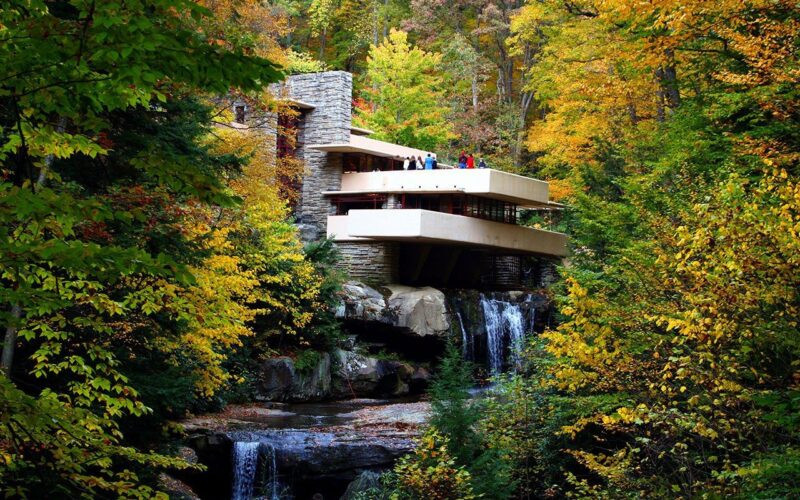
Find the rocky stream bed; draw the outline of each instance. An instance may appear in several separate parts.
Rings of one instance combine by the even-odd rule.
[[[274,403],[232,406],[219,414],[195,417],[183,423],[188,435],[186,442],[193,451],[197,461],[209,467],[205,473],[186,473],[178,476],[202,499],[260,496],[268,499],[287,498],[304,499],[309,498],[338,499],[344,494],[349,484],[366,471],[380,471],[389,468],[397,458],[411,451],[430,410],[429,403],[422,401],[392,401],[368,399],[355,399],[337,402],[292,404]]]

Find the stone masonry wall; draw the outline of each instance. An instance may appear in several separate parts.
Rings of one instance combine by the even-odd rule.
[[[342,256],[342,262],[349,275],[354,279],[383,284],[396,282],[398,275],[398,254],[396,245],[389,242],[371,242],[367,243],[353,242],[340,242],[336,244]]]
[[[300,201],[297,213],[297,220],[304,238],[310,240],[324,237],[327,220],[332,208],[329,200],[322,195],[323,191],[337,190],[341,187],[342,164],[341,154],[310,150],[304,147],[311,144],[345,143],[349,142],[351,119],[352,93],[352,74],[341,71],[295,75],[288,77],[285,83],[286,94],[291,98],[312,104],[315,108],[304,112],[300,121],[299,140],[301,146],[298,152],[305,162],[307,170],[303,182]]]

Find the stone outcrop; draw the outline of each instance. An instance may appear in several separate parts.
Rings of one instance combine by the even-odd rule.
[[[331,359],[329,353],[321,353],[319,363],[310,371],[305,373],[297,371],[292,359],[286,356],[269,359],[262,364],[257,385],[258,394],[263,400],[276,401],[315,401],[329,398],[331,394]]]
[[[350,319],[366,321],[373,321],[391,324],[393,320],[384,297],[381,293],[363,283],[356,281],[349,281],[343,284],[340,295],[341,301],[336,313],[336,317],[343,319]]]
[[[345,351],[337,349],[333,355],[335,367],[334,386],[334,395],[341,398],[348,397],[357,397],[361,395],[370,395],[376,392],[380,378],[378,367],[379,363],[378,359],[365,356],[352,351]]]
[[[389,307],[397,311],[397,319],[394,326],[407,328],[418,335],[423,336],[431,335],[438,336],[446,335],[450,328],[444,292],[431,287],[418,288],[399,285],[386,285],[391,294],[387,301]]]
[[[352,351],[337,349],[330,354],[323,352],[317,365],[310,371],[302,373],[297,370],[292,359],[286,356],[269,359],[263,363],[256,388],[258,399],[265,401],[317,401],[340,398],[401,396],[421,392],[426,388],[430,377],[430,371],[424,366],[403,361],[381,359]]]
[[[442,291],[429,287],[418,288],[392,284],[385,286],[386,295],[362,282],[350,281],[342,285],[341,302],[336,314],[340,319],[378,322],[396,327],[404,332],[422,337],[429,336],[443,336],[447,334],[450,327],[445,295]]]
[[[333,397],[386,396],[402,396],[411,393],[412,385],[416,392],[420,392],[426,387],[430,377],[430,373],[426,368],[402,361],[378,359],[347,351],[337,350],[334,354],[336,369],[333,376]]]

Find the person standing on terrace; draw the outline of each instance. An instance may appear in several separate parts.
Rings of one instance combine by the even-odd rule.
[[[458,166],[461,170],[462,169],[466,168],[467,164],[467,159],[466,155],[464,151],[462,151],[459,157],[458,162]]]
[[[416,170],[417,167],[416,163],[416,159],[412,156],[411,155],[409,162],[409,170]]]
[[[421,170],[425,168],[425,165],[423,160],[421,156],[418,156],[417,159],[417,170]]]
[[[432,169],[437,169],[438,167],[438,163],[436,155],[434,153],[432,161]]]
[[[487,165],[483,158],[481,158],[478,165],[478,168],[483,168],[481,169],[487,168]]]
[[[426,158],[425,161],[425,170],[432,170],[433,168],[433,159],[431,155],[431,153],[428,153]]]
[[[475,162],[474,157],[472,153],[470,153],[467,158],[466,161],[466,168],[473,169],[475,168]]]
[[[410,163],[410,159],[409,157],[405,157],[403,164],[403,170],[407,171],[409,169]]]

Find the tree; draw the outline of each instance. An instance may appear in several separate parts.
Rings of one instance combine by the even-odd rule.
[[[375,138],[432,151],[452,137],[451,126],[446,119],[446,109],[441,104],[443,80],[440,71],[441,56],[410,46],[406,32],[392,30],[383,44],[371,48],[367,63],[368,68],[364,78],[367,86],[364,95],[368,102],[367,107],[357,108],[356,123],[375,131]]]
[[[539,454],[561,464],[556,486],[574,495],[618,497],[733,496],[756,498],[797,496],[797,454],[800,446],[797,373],[800,351],[796,334],[800,301],[796,284],[800,276],[796,232],[800,225],[798,193],[797,48],[798,9],[787,4],[705,4],[670,2],[644,7],[629,2],[529,3],[521,29],[539,29],[544,36],[543,56],[533,69],[533,86],[549,113],[532,128],[529,141],[550,173],[568,178],[573,187],[567,197],[575,251],[562,289],[561,325],[545,333],[529,386],[546,429],[550,427],[552,444]]]
[[[197,137],[211,122],[205,110],[174,106],[205,92],[226,93],[231,87],[251,93],[281,76],[272,62],[246,54],[245,40],[219,44],[203,22],[208,11],[190,2],[158,0],[119,4],[76,0],[69,2],[13,2],[5,4],[0,18],[0,57],[4,73],[0,87],[0,125],[2,132],[0,198],[0,323],[5,324],[0,427],[0,481],[11,494],[150,496],[154,492],[140,482],[136,469],[187,465],[124,445],[119,421],[150,413],[125,373],[126,356],[158,346],[171,357],[204,344],[196,336],[212,339],[222,329],[236,328],[247,318],[222,315],[240,291],[194,306],[192,295],[204,287],[217,286],[231,265],[208,255],[208,243],[186,227],[185,207],[232,206],[237,201],[225,188],[224,170],[237,167],[238,159],[210,154]],[[196,323],[204,313],[214,314],[218,324]],[[209,276],[194,275],[202,261],[209,265]],[[176,332],[184,335],[184,342],[174,342]]]
[[[460,351],[453,344],[449,344],[430,391],[432,412],[430,424],[435,433],[427,438],[432,443],[437,441],[439,435],[446,437],[445,447],[457,467],[468,471],[472,490],[479,495],[500,499],[511,497],[515,484],[510,475],[511,468],[506,456],[506,452],[499,444],[488,439],[481,431],[480,425],[485,417],[485,411],[482,401],[472,398],[468,390],[473,385],[471,364],[463,360]]]

